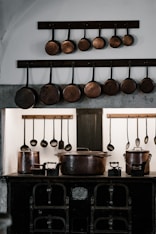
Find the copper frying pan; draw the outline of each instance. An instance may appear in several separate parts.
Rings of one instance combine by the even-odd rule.
[[[123,81],[120,86],[121,91],[127,94],[132,94],[137,88],[137,84],[134,79],[132,79],[130,74],[131,70],[131,66],[129,62],[129,73],[128,77],[124,80]]]
[[[62,42],[61,45],[62,52],[66,54],[69,54],[74,52],[76,48],[76,45],[74,41],[70,39],[70,27],[68,30],[68,34],[67,39]]]
[[[89,39],[87,38],[86,37],[86,30],[84,27],[84,36],[82,37],[78,43],[78,46],[79,50],[84,51],[86,51],[90,49],[91,47],[91,43]]]
[[[114,79],[112,77],[113,77],[112,73],[113,75],[113,69],[111,64],[111,76],[110,78],[105,81],[103,88],[103,92],[108,95],[113,96],[111,95],[116,95],[120,90],[120,86],[118,82]]]
[[[38,95],[35,89],[32,88],[28,86],[29,80],[29,68],[27,65],[27,78],[26,85],[17,91],[15,97],[15,102],[18,107],[25,109],[31,108],[32,107],[37,103],[38,99]]]
[[[54,39],[55,35],[54,37],[54,28],[52,28],[52,39],[47,42],[45,46],[45,50],[48,55],[55,55],[61,52],[61,50],[60,43]]]
[[[72,83],[68,85],[63,89],[63,93],[62,94],[65,101],[70,102],[74,102],[78,101],[81,97],[81,90],[79,86],[75,84],[74,83],[74,66],[72,66]]]
[[[93,70],[92,81],[89,82],[85,85],[84,90],[85,95],[90,98],[95,98],[101,95],[101,85],[97,82],[94,80],[95,68],[95,66],[93,66]]]
[[[105,47],[106,45],[106,41],[105,40],[101,35],[101,29],[99,26],[99,35],[95,38],[93,40],[92,44],[95,49],[101,49]]]
[[[117,37],[116,30],[116,26],[114,29],[114,35],[110,38],[109,43],[112,48],[117,48],[121,46],[122,42],[121,38],[118,36]]]
[[[58,103],[60,99],[60,91],[58,87],[54,84],[52,82],[52,64],[50,67],[50,74],[49,83],[44,85],[44,86],[41,87],[40,94],[40,99],[44,104],[48,105],[52,105]]]
[[[155,87],[154,82],[148,75],[148,66],[146,66],[146,77],[144,78],[143,79],[139,85],[140,90],[145,93],[149,93],[153,91],[154,87]]]

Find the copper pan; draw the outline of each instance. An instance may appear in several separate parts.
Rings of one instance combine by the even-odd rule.
[[[52,28],[52,39],[47,42],[45,46],[45,50],[48,55],[55,55],[60,53],[61,51],[60,42],[55,40],[54,37],[55,37],[54,34],[55,30],[54,32],[54,28]]]
[[[68,30],[68,34],[67,39],[62,42],[61,45],[61,49],[63,53],[68,54],[73,53],[76,49],[76,45],[74,41],[70,39],[70,27]]]

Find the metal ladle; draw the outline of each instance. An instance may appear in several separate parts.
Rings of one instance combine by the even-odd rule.
[[[67,121],[67,132],[68,142],[66,146],[65,145],[65,150],[68,151],[70,151],[72,148],[72,146],[69,141],[69,118]]]
[[[109,151],[113,151],[114,149],[114,147],[111,143],[111,118],[110,118],[109,131],[109,138],[110,140],[108,146],[107,144],[107,148]]]
[[[50,142],[50,144],[52,147],[56,147],[58,144],[58,142],[55,138],[55,119],[53,119],[53,138]]]
[[[130,146],[129,138],[128,125],[128,117],[127,120],[127,138],[126,151]]]
[[[27,144],[26,146],[25,139],[26,135],[25,130],[26,126],[25,117],[24,120],[24,143],[20,148],[21,151],[31,151],[31,150]]]
[[[137,137],[135,141],[136,147],[139,147],[140,143],[140,140],[138,132],[138,117],[137,120]]]
[[[31,146],[36,146],[37,145],[37,141],[34,137],[34,117],[33,120],[33,138],[30,142]]]
[[[147,117],[146,119],[146,135],[144,139],[144,143],[147,144],[149,139],[148,135],[147,130],[148,127],[147,126],[148,125],[147,122]]]
[[[43,138],[41,142],[40,143],[41,146],[45,148],[46,146],[47,148],[48,143],[45,139],[45,117],[44,119],[44,125]]]

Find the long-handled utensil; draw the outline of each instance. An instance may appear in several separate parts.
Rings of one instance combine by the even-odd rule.
[[[60,138],[58,149],[64,149],[64,141],[62,139],[62,129],[63,121],[61,117],[61,140]]]
[[[26,122],[24,117],[24,143],[20,148],[21,151],[30,151],[30,149],[28,145],[27,146],[25,142],[26,134]]]
[[[45,139],[45,117],[44,119],[44,123],[43,134],[43,138],[41,142],[40,143],[41,146],[45,148],[46,146],[47,148],[48,143]]]
[[[52,147],[56,147],[58,144],[58,142],[55,138],[55,119],[53,119],[53,138],[50,142],[50,144]]]
[[[113,151],[114,149],[114,147],[111,143],[111,118],[110,118],[109,131],[109,145],[108,143],[107,148],[109,151]]]
[[[67,135],[68,141],[66,147],[65,145],[65,150],[68,151],[70,151],[72,148],[72,146],[69,141],[69,119],[67,119]]]
[[[130,146],[129,136],[128,125],[128,117],[127,120],[127,138],[126,151]]]
[[[32,140],[30,140],[31,147],[32,146],[36,146],[37,145],[37,141],[34,137],[34,117],[33,120],[33,136]]]
[[[147,118],[146,119],[146,135],[144,139],[144,143],[147,144],[149,139],[148,135],[148,131],[147,128],[148,130]]]
[[[140,143],[139,132],[138,134],[139,130],[138,128],[139,128],[138,124],[139,126],[138,121],[138,117],[137,119],[137,137],[135,141],[136,147],[139,147]]]

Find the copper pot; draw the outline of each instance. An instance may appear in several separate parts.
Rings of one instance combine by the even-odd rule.
[[[78,151],[74,152],[64,152],[56,154],[59,158],[60,164],[61,173],[64,175],[102,175],[105,171],[106,159],[108,155],[107,156],[107,152],[95,151]]]
[[[19,152],[18,153],[18,173],[23,174],[30,174],[31,172],[31,168],[32,168],[34,164],[40,164],[40,159],[39,152],[37,151],[21,151]]]
[[[151,155],[148,150],[137,150],[133,149],[135,150],[126,151],[126,153],[124,154],[126,165],[126,173],[130,175],[131,173],[131,171],[133,167],[133,165],[143,165],[144,172],[145,176],[147,174],[149,174],[150,170],[150,163]]]

